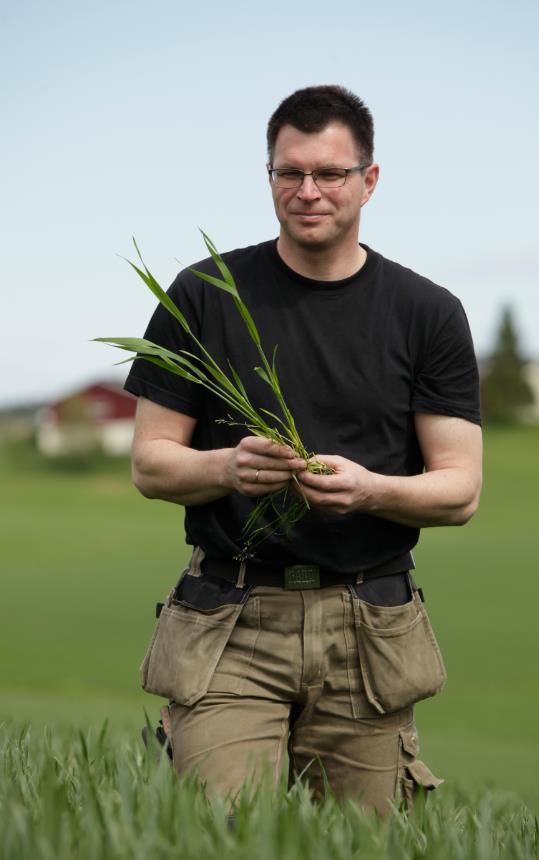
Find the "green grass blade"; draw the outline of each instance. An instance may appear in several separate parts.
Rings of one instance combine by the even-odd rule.
[[[238,295],[236,289],[231,287],[228,283],[223,280],[196,269],[193,267],[189,267],[189,271],[196,275],[200,279],[231,294],[236,299]]]
[[[274,377],[277,378],[276,363],[276,355],[278,347],[277,343],[274,347],[272,358],[272,372]]]
[[[157,350],[165,352],[171,356],[175,356],[176,354],[157,344],[143,338],[117,337],[101,337],[97,338],[94,338],[95,341],[108,343],[108,344],[131,350],[137,352],[147,350]]]
[[[297,455],[306,459],[305,454],[304,455],[305,449],[302,445],[298,447],[298,438],[291,431],[289,427],[284,420],[274,413],[262,407],[261,406],[260,412],[269,416],[279,423],[283,429],[284,432],[282,433],[283,443],[292,447]]]
[[[113,362],[113,366],[118,366],[129,363],[133,362],[137,357],[136,355],[132,355],[127,358],[117,362]]]
[[[247,392],[242,381],[237,372],[232,364],[229,359],[227,359],[229,367],[233,377],[235,383],[238,389],[247,400],[248,398]]]
[[[107,343],[118,348],[133,352],[146,360],[157,359],[151,362],[164,369],[170,370],[180,376],[192,382],[197,382],[204,385],[237,409],[242,409],[242,395],[237,393],[233,385],[222,375],[229,384],[229,390],[225,399],[223,391],[210,382],[205,372],[191,361],[190,357],[198,359],[209,372],[215,375],[212,367],[205,364],[202,359],[184,351],[177,354],[146,340],[138,338],[96,338],[95,340]],[[251,412],[249,408],[245,413],[251,418]],[[233,397],[228,396],[232,393]]]
[[[148,340],[139,338],[111,337],[107,338],[96,338],[95,340],[107,343],[118,348],[137,353],[138,356],[154,355],[159,357],[168,364],[181,364],[197,370],[192,363],[180,353],[175,353],[163,347]]]
[[[250,417],[250,412],[246,411],[241,401],[232,397],[224,390],[210,380],[195,368],[192,373],[178,365],[171,366],[165,361],[153,355],[142,355],[142,359],[150,362],[163,369],[168,370],[189,381],[203,386],[222,400],[230,407],[246,417]]]
[[[243,405],[246,410],[254,410],[244,389],[242,390],[230,380],[217,364],[208,362],[203,358],[193,354],[185,350],[181,350],[183,354],[197,360],[205,369],[217,382],[221,387],[231,393],[239,403],[243,401]]]
[[[208,283],[231,294],[234,298],[236,307],[245,322],[251,337],[258,347],[260,347],[261,341],[259,333],[255,323],[249,311],[240,296],[233,276],[223,260],[209,236],[202,229],[201,231],[205,242],[215,264],[223,276],[222,280],[193,268],[189,268],[196,276]]]
[[[134,263],[128,259],[124,258],[146,284],[159,301],[176,319],[184,329],[185,331],[190,332],[190,327],[188,322],[183,314],[157,281],[145,265],[134,237],[132,239],[145,271],[144,272]]]
[[[248,309],[241,299],[235,299],[235,304],[237,309],[244,321],[252,339],[256,345],[259,353],[262,351],[261,338],[253,318]],[[267,361],[264,354],[263,356],[264,363]]]
[[[271,380],[268,375],[265,369],[259,366],[255,366],[254,371],[269,385],[273,388]]]
[[[213,242],[207,234],[203,230],[199,228],[205,243],[211,255],[213,260],[224,279],[236,296],[239,296],[233,275],[222,258]]]
[[[143,355],[141,358],[161,368],[176,374],[186,380],[195,383],[204,384],[201,380],[191,374],[186,370],[180,366],[173,366],[161,359],[155,356],[149,355]]]

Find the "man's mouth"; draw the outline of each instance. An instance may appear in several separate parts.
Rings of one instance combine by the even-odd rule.
[[[311,221],[314,222],[322,219],[330,213],[320,212],[292,212],[291,214],[295,217],[307,222]]]

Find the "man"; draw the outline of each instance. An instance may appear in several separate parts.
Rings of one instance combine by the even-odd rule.
[[[134,482],[143,495],[185,505],[187,541],[195,547],[190,567],[168,599],[142,669],[144,688],[170,698],[171,738],[176,769],[196,772],[208,784],[233,798],[247,779],[270,767],[277,780],[288,747],[291,776],[304,772],[317,795],[329,784],[338,797],[352,796],[381,812],[395,796],[411,804],[418,785],[433,788],[440,782],[419,759],[412,704],[438,691],[445,680],[443,664],[410,570],[414,567],[411,551],[423,526],[465,524],[477,507],[481,482],[481,443],[477,372],[467,321],[459,301],[444,289],[389,260],[358,241],[361,210],[375,190],[380,169],[373,159],[373,117],[359,98],[339,86],[300,89],[282,102],[268,125],[269,182],[280,229],[278,239],[224,255],[269,353],[278,343],[277,367],[285,396],[305,445],[334,470],[332,475],[313,475],[294,451],[219,422],[228,411],[218,399],[139,358],[133,366],[125,386],[139,397],[133,453]],[[229,358],[246,385],[252,402],[276,412],[267,388],[253,371],[258,359],[230,298],[182,271],[169,291],[212,356],[224,367]],[[287,537],[275,534],[260,544],[246,564],[233,561],[241,549],[241,530],[256,497],[297,483],[312,508]],[[151,321],[145,337],[173,349],[193,348],[178,324],[160,306]],[[215,273],[211,260],[197,266]]]

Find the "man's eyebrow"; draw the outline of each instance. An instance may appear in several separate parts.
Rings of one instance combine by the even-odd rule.
[[[295,165],[287,164],[286,163],[277,167],[274,164],[273,169],[278,170],[284,169],[297,170],[304,173],[303,168],[300,168]],[[342,166],[335,164],[329,163],[323,165],[319,167],[313,168],[315,172],[317,171],[337,168],[341,169]]]

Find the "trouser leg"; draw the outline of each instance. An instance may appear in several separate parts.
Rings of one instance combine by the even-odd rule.
[[[268,770],[276,784],[281,774],[289,730],[289,714],[294,692],[298,688],[301,669],[300,641],[296,632],[301,629],[302,603],[297,593],[290,598],[279,589],[255,589],[245,603],[218,662],[204,695],[190,707],[171,702],[170,710],[174,766],[180,773],[194,772],[206,783],[209,789],[234,797],[248,779],[257,782]],[[204,624],[208,619],[201,618],[195,626],[193,636],[199,643],[198,654],[203,655],[206,636]]]
[[[411,809],[418,787],[430,789],[441,783],[417,757],[419,746],[412,706],[381,715],[369,700],[363,681],[350,596],[347,592],[327,589],[323,592],[305,592],[304,653],[304,669],[307,683],[303,686],[302,707],[292,727],[289,746],[291,764],[296,774],[304,771],[316,796],[323,796],[327,784],[338,799],[355,798],[363,805],[383,813],[389,810],[391,801],[402,799],[406,808]]]
[[[365,719],[354,719],[349,704],[340,710],[336,701],[327,701],[322,693],[317,702],[303,715],[299,718],[290,736],[289,750],[291,765],[296,774],[304,773],[315,796],[321,798],[326,794],[326,784],[339,800],[353,798],[366,807],[375,809],[381,813],[387,812],[391,801],[398,795],[402,772],[401,733],[415,733],[411,709],[387,715]]]
[[[407,708],[389,715],[379,715],[368,701],[362,681],[355,637],[354,619],[348,594],[342,590],[330,589],[322,591],[309,591],[303,593],[304,607],[303,639],[304,643],[304,677],[302,707],[292,728],[289,745],[290,762],[296,774],[304,772],[316,796],[323,796],[326,783],[338,798],[352,797],[381,812],[387,810],[389,800],[395,797],[398,779],[400,732],[412,728],[412,708]]]
[[[200,701],[190,708],[172,703],[170,707],[173,754],[174,766],[179,773],[194,773],[204,782],[210,792],[215,791],[233,800],[246,782],[256,785],[269,772],[276,786],[280,778],[285,757],[289,726],[289,704],[256,698],[241,697],[221,692],[210,692]]]

